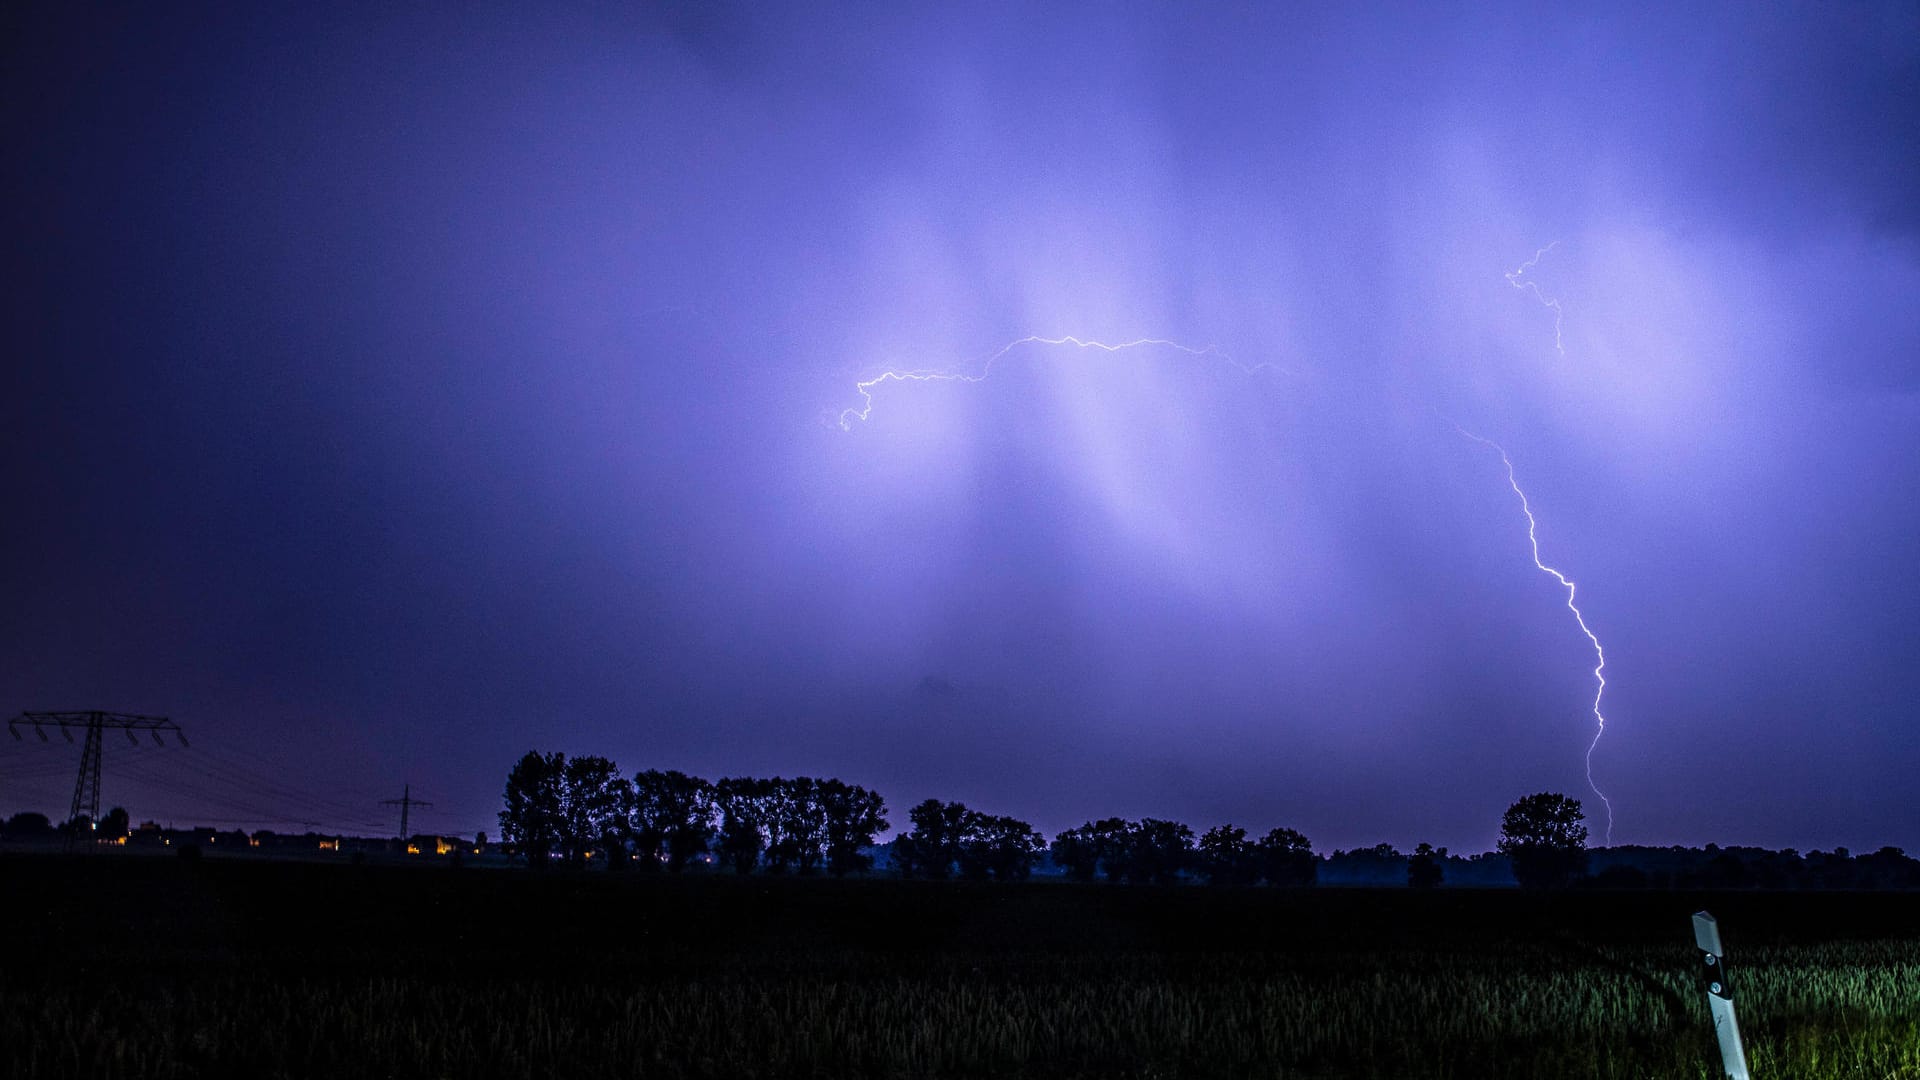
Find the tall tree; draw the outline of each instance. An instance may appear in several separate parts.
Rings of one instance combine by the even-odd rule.
[[[773,804],[778,840],[769,846],[768,855],[770,866],[783,871],[789,863],[801,874],[810,874],[817,870],[824,856],[826,825],[819,780],[808,776],[778,781]]]
[[[561,847],[565,828],[564,803],[566,757],[560,753],[544,754],[531,750],[510,769],[504,792],[505,808],[498,814],[503,841],[516,846],[525,856],[531,868],[544,868],[555,850]]]
[[[1063,831],[1054,838],[1050,850],[1053,861],[1073,880],[1084,882],[1092,881],[1098,869],[1100,855],[1099,838],[1095,833],[1093,824],[1089,822],[1079,827]]]
[[[890,827],[884,816],[886,808],[880,795],[863,787],[831,779],[820,781],[818,787],[818,803],[822,816],[827,870],[837,877],[866,870],[873,860],[863,851],[874,844],[877,834]]]
[[[563,765],[563,830],[562,845],[570,862],[582,863],[594,852],[600,852],[609,862],[624,861],[625,849],[624,839],[627,832],[625,786],[617,765],[608,758],[589,755],[568,759]]]
[[[629,820],[634,846],[644,869],[658,869],[662,866],[679,873],[697,856],[707,851],[712,835],[717,793],[712,783],[676,770],[643,770],[632,778]]]
[[[1587,864],[1586,842],[1588,835],[1581,802],[1559,793],[1535,793],[1514,802],[1504,814],[1497,850],[1510,858],[1514,877],[1525,888],[1561,888],[1583,875]]]
[[[1419,843],[1408,861],[1407,880],[1409,887],[1421,889],[1437,888],[1444,882],[1444,861],[1447,856],[1447,849],[1443,847],[1437,849],[1427,842]]]
[[[1314,856],[1309,838],[1292,828],[1274,828],[1256,844],[1256,855],[1261,868],[1261,876],[1271,885],[1295,888],[1311,886],[1317,877],[1318,859]]]
[[[1088,828],[1096,850],[1098,861],[1110,883],[1138,878],[1136,863],[1137,849],[1134,823],[1115,817],[1093,822]]]
[[[810,778],[776,778],[762,782],[759,792],[762,825],[766,833],[765,864],[768,872],[779,874],[795,868],[805,872],[818,860],[819,828],[813,805],[815,782]]]
[[[910,831],[897,838],[894,845],[894,860],[903,876],[919,876],[941,879],[949,877],[960,855],[962,836],[971,812],[961,802],[946,803],[929,798],[909,810]]]
[[[962,823],[957,858],[961,875],[974,880],[990,878],[999,881],[1023,880],[1030,875],[1033,862],[1046,848],[1044,838],[1026,822],[1007,816],[997,816],[970,812]]]
[[[97,834],[101,840],[112,841],[127,837],[131,831],[130,815],[124,808],[115,806],[101,820]]]
[[[1190,828],[1182,823],[1159,819],[1146,818],[1141,820],[1133,831],[1133,856],[1129,874],[1132,879],[1155,884],[1170,884],[1178,880],[1179,876],[1193,861],[1194,837]]]
[[[1251,884],[1259,878],[1259,865],[1255,858],[1255,847],[1248,841],[1245,829],[1230,825],[1219,825],[1208,830],[1198,841],[1198,861],[1202,871],[1211,883],[1243,885]]]
[[[713,785],[704,779],[669,770],[667,774],[666,796],[662,804],[667,811],[665,828],[667,863],[669,870],[676,873],[683,872],[692,860],[708,851],[714,832],[715,799]]]
[[[767,842],[765,823],[765,793],[769,786],[767,781],[743,777],[722,779],[715,785],[716,803],[720,819],[718,845],[721,861],[740,874],[750,873],[758,864]]]

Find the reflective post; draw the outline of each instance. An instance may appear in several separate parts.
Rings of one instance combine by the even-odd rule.
[[[1726,1076],[1735,1080],[1751,1080],[1737,1023],[1725,962],[1725,955],[1717,922],[1709,912],[1701,911],[1692,916],[1695,940],[1700,951],[1709,1003]]]

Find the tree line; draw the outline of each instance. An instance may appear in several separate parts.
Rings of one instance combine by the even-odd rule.
[[[1049,840],[1024,820],[979,812],[960,803],[928,799],[907,811],[908,827],[884,848],[875,848],[878,835],[890,828],[885,802],[877,792],[836,779],[731,777],[710,781],[674,770],[646,769],[627,777],[610,758],[529,751],[511,768],[499,817],[504,840],[534,868],[602,862],[611,869],[684,870],[697,860],[742,873],[847,875],[872,869],[875,850],[887,851],[891,870],[904,877],[1009,881],[1025,880],[1044,857],[1069,880],[1167,884],[1193,877],[1221,885],[1313,886],[1323,864],[1306,834],[1280,826],[1256,837],[1237,825],[1216,825],[1197,836],[1187,825],[1170,820],[1105,818],[1065,830]],[[1561,888],[1585,878],[1589,860],[1581,802],[1561,794],[1539,792],[1514,802],[1503,816],[1497,849],[1522,887]],[[1422,843],[1409,855],[1388,846],[1334,853],[1335,865],[1372,863],[1419,889],[1443,885],[1448,851]]]
[[[643,770],[627,778],[610,758],[531,751],[509,771],[500,818],[502,837],[538,869],[555,862],[577,865],[600,859],[612,870],[635,864],[642,868],[681,871],[702,855],[744,874],[758,868],[771,873],[827,871],[837,876],[866,869],[872,860],[866,852],[888,825],[882,798],[874,791],[835,779],[795,778],[727,778],[712,782],[674,770]]]
[[[612,870],[632,865],[677,873],[700,858],[740,873],[828,873],[838,876],[870,869],[877,836],[890,827],[883,799],[874,791],[836,779],[736,777],[710,781],[674,770],[644,770],[627,777],[610,758],[529,751],[511,768],[499,818],[503,838],[535,868],[602,861]],[[928,799],[908,811],[909,826],[888,847],[892,870],[905,877],[1010,881],[1026,879],[1044,855],[1073,880],[1167,884],[1193,873],[1220,884],[1312,885],[1318,864],[1306,835],[1279,827],[1254,840],[1238,826],[1217,826],[1196,839],[1188,825],[1154,818],[1093,820],[1048,840],[1025,820],[975,811],[961,803]]]
[[[1246,829],[1233,825],[1214,826],[1196,839],[1188,825],[1149,817],[1136,822],[1110,817],[1061,832],[1054,840],[1051,851],[1055,862],[1070,879],[1088,882],[1103,874],[1106,881],[1169,884],[1191,871],[1215,884],[1268,884],[1285,887],[1302,887],[1313,884],[1319,866],[1307,836],[1290,828],[1276,828],[1256,839],[1249,839]]]

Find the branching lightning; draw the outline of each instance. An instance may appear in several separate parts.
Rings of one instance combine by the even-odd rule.
[[[1591,708],[1597,727],[1585,755],[1585,771],[1589,787],[1605,806],[1607,816],[1606,841],[1610,846],[1614,815],[1611,801],[1593,780],[1592,756],[1606,730],[1606,720],[1600,704],[1606,688],[1604,672],[1606,660],[1602,644],[1585,620],[1576,602],[1576,585],[1559,570],[1542,561],[1537,534],[1537,522],[1527,496],[1518,483],[1516,472],[1508,454],[1500,444],[1456,426],[1456,430],[1465,437],[1490,447],[1498,452],[1505,467],[1510,487],[1518,498],[1527,521],[1532,560],[1537,569],[1555,579],[1566,590],[1566,606],[1573,615],[1580,630],[1590,642],[1597,659],[1592,673],[1597,685]]]
[[[1565,357],[1562,335],[1563,310],[1559,299],[1548,297],[1542,293],[1537,282],[1533,278],[1521,279],[1525,274],[1539,263],[1541,259],[1558,245],[1560,241],[1556,240],[1546,246],[1537,250],[1533,257],[1514,270],[1505,274],[1506,281],[1515,288],[1532,294],[1542,305],[1554,311],[1555,348],[1558,355]]]
[[[875,405],[875,390],[885,384],[913,382],[983,382],[990,377],[998,360],[1026,345],[1062,346],[1113,353],[1144,347],[1162,347],[1194,356],[1215,359],[1251,376],[1266,370],[1286,371],[1272,364],[1243,365],[1211,346],[1196,347],[1165,339],[1145,338],[1116,343],[1066,336],[1051,338],[1033,335],[1005,343],[972,372],[925,368],[890,369],[854,385],[862,404],[842,411],[837,417],[840,428],[850,430],[854,422],[868,420]],[[1539,571],[1553,578],[1566,592],[1566,606],[1593,649],[1596,661],[1592,672],[1597,688],[1590,708],[1596,722],[1595,733],[1585,752],[1585,769],[1588,786],[1606,807],[1606,842],[1611,843],[1614,814],[1612,802],[1594,781],[1592,759],[1607,726],[1601,703],[1606,688],[1604,648],[1577,605],[1576,584],[1541,558],[1538,536],[1538,523],[1509,456],[1500,444],[1456,426],[1461,435],[1494,449],[1502,458],[1510,488],[1519,499],[1526,520],[1533,564]],[[1505,277],[1515,288],[1531,292],[1544,305],[1556,311],[1556,349],[1564,356],[1560,335],[1560,303],[1542,294],[1533,280],[1520,278],[1558,244],[1556,240]]]
[[[855,385],[863,401],[861,407],[844,409],[838,416],[839,427],[849,431],[853,422],[868,420],[874,405],[874,388],[889,382],[983,382],[990,376],[997,361],[1019,347],[1027,345],[1068,346],[1114,353],[1141,347],[1154,346],[1173,349],[1197,357],[1210,357],[1251,375],[1267,370],[1283,370],[1268,362],[1247,367],[1211,346],[1195,347],[1164,339],[1146,338],[1113,344],[1070,336],[1050,338],[1033,335],[1009,342],[990,356],[976,373],[952,372],[936,369],[891,369]]]

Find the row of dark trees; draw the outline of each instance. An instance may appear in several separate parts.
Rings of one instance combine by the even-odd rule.
[[[56,826],[45,814],[32,811],[21,811],[0,822],[0,837],[12,839],[29,839],[71,834],[110,840],[129,835],[131,828],[130,816],[124,808],[114,807],[96,823],[84,813]]]
[[[1108,881],[1165,884],[1177,881],[1184,872],[1196,872],[1212,883],[1249,885],[1260,882],[1287,887],[1302,887],[1313,884],[1318,865],[1307,837],[1291,828],[1276,828],[1257,839],[1249,839],[1246,829],[1229,824],[1213,827],[1196,839],[1191,829],[1182,823],[1150,818],[1134,822],[1111,817],[1064,831],[1056,837],[1051,848],[1054,860],[1070,878],[1087,882],[1102,874]]]
[[[871,790],[835,779],[737,777],[712,782],[676,771],[644,770],[627,777],[606,757],[529,752],[511,768],[500,818],[504,840],[536,867],[601,859],[614,870],[631,864],[676,872],[703,858],[743,874],[759,869],[773,873],[825,871],[837,876],[869,869],[876,837],[889,826],[883,799]],[[1169,884],[1191,874],[1219,884],[1303,887],[1314,884],[1320,864],[1307,837],[1291,828],[1276,828],[1255,839],[1237,825],[1217,825],[1198,837],[1183,823],[1153,818],[1093,820],[1047,840],[1026,821],[974,811],[960,803],[928,799],[908,811],[910,827],[890,844],[893,867],[901,876],[1011,881],[1027,878],[1043,854],[1074,880]],[[1578,800],[1543,792],[1517,801],[1505,812],[1499,848],[1522,886],[1556,888],[1585,876],[1587,832]],[[1409,886],[1434,887],[1442,883],[1447,852],[1422,843],[1410,857],[1381,844],[1380,859],[1404,862]]]
[[[1315,884],[1323,863],[1304,834],[1289,828],[1276,828],[1256,839],[1234,824],[1215,826],[1198,837],[1183,823],[1157,819],[1101,819],[1059,833],[1050,844],[1023,821],[977,813],[960,804],[928,800],[908,812],[913,828],[892,843],[894,865],[904,876],[1018,880],[1029,875],[1036,860],[1045,853],[1057,870],[1072,880],[1170,884],[1192,876],[1220,885],[1270,885],[1297,889]],[[1409,856],[1386,844],[1353,852],[1335,851],[1329,864],[1351,874],[1360,863],[1375,863],[1403,876],[1410,887],[1431,888],[1443,884],[1448,851],[1423,842]],[[1377,881],[1391,875],[1378,871],[1364,875]]]
[[[972,880],[1022,880],[1029,876],[1037,858],[1047,850],[1043,835],[1017,818],[990,815],[972,810],[959,803],[928,799],[908,811],[912,827],[891,844],[893,866],[902,876],[946,879],[955,873]]]
[[[1321,863],[1307,836],[1291,828],[1276,828],[1255,839],[1236,825],[1218,825],[1197,837],[1186,824],[1160,819],[1101,819],[1059,833],[1050,844],[1024,821],[978,813],[959,803],[928,800],[908,811],[912,828],[893,842],[894,865],[905,876],[1015,880],[1027,877],[1043,852],[1061,872],[1073,880],[1169,884],[1193,874],[1215,884],[1305,887],[1315,883]],[[1548,888],[1567,886],[1585,875],[1587,834],[1580,802],[1564,795],[1539,792],[1516,801],[1503,817],[1499,851],[1509,859],[1514,877],[1522,886]],[[1448,850],[1422,843],[1408,856],[1385,844],[1353,853],[1337,852],[1335,858],[1403,867],[1407,885],[1416,888],[1433,888],[1443,884]]]
[[[503,839],[537,868],[556,861],[575,865],[601,858],[612,870],[635,864],[644,869],[681,870],[705,855],[744,874],[760,866],[772,873],[827,871],[836,875],[866,869],[872,859],[864,852],[888,826],[882,797],[867,789],[828,778],[728,778],[712,782],[677,771],[646,770],[625,777],[613,761],[602,757],[529,752],[509,772],[500,819]]]
[[[1610,848],[1594,853],[1592,882],[1608,888],[1674,888],[1819,890],[1828,889],[1920,889],[1920,862],[1897,847],[1886,847],[1857,856],[1844,847],[1829,851],[1776,850],[1754,847],[1720,847],[1711,843],[1703,848],[1624,846]]]
[[[884,802],[876,792],[835,779],[737,777],[712,782],[672,770],[644,770],[627,778],[610,758],[534,752],[522,756],[509,773],[500,820],[504,840],[536,867],[601,859],[613,870],[630,865],[678,872],[703,857],[743,874],[759,868],[772,873],[825,871],[837,876],[868,869],[876,836],[889,827]],[[1255,839],[1237,825],[1216,825],[1197,838],[1188,826],[1171,820],[1106,818],[1060,832],[1050,843],[1026,821],[974,811],[960,803],[929,799],[909,810],[910,827],[890,845],[893,868],[903,876],[1008,881],[1027,878],[1043,854],[1074,880],[1170,884],[1192,873],[1218,884],[1306,887],[1314,883],[1320,863],[1305,834],[1278,827]],[[1565,796],[1546,793],[1524,797],[1506,811],[1500,845],[1521,885],[1550,887],[1570,883],[1586,870],[1586,834],[1579,802]],[[1422,844],[1406,862],[1408,885],[1428,888],[1442,883],[1446,851]],[[1385,856],[1405,858],[1383,845]]]

